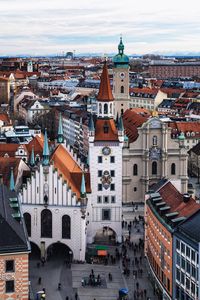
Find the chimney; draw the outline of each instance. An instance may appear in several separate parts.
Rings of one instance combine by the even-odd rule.
[[[183,202],[185,202],[185,203],[189,202],[190,198],[190,195],[188,193],[184,193],[183,196]]]

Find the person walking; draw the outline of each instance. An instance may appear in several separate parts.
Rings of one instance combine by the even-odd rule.
[[[75,300],[78,300],[78,295],[76,291],[75,296]]]

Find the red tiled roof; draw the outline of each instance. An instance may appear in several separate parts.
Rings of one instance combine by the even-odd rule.
[[[0,113],[0,120],[6,123],[7,124],[11,124],[11,121],[8,115],[9,114],[4,113]]]
[[[130,143],[134,142],[138,137],[138,132],[137,127],[139,127],[145,122],[146,122],[150,115],[147,110],[143,109],[140,109],[143,111],[138,111],[138,108],[135,112],[135,109],[129,109],[127,110],[126,110],[123,116],[123,122],[125,130],[126,135],[128,136],[129,140]],[[143,115],[141,114],[142,112],[143,114]],[[137,113],[138,112],[140,113]]]
[[[183,133],[190,132],[194,132],[196,135],[196,133],[200,134],[200,123],[198,122],[169,122],[169,128],[170,126],[173,130],[177,130],[177,132],[185,132]]]
[[[156,95],[158,93],[159,89],[155,88],[148,88],[144,87],[146,88],[130,88],[129,91],[131,93],[135,93],[139,94],[137,93],[144,94],[149,94],[153,95],[151,94]]]
[[[188,202],[184,202],[183,200],[183,196],[174,186],[171,182],[169,182],[163,186],[159,191],[160,194],[163,200],[164,201],[171,207],[169,212],[177,212],[180,214],[176,217],[183,217],[181,216],[188,217],[200,209],[200,204],[196,203],[196,202],[191,196],[190,199]]]
[[[29,144],[26,145],[27,150],[28,148],[29,156],[32,150],[33,147],[34,149],[34,154],[37,155],[37,153],[40,157],[41,159],[43,151],[44,137],[42,134],[40,138],[37,134],[29,143]]]
[[[98,101],[105,102],[113,101],[114,99],[113,97],[108,73],[107,65],[105,62],[101,76],[100,86],[99,88],[99,92],[97,98]]]
[[[7,154],[10,156],[8,157],[15,157],[15,153],[19,147],[21,145],[17,144],[14,144],[0,143],[0,156],[3,157]]]
[[[106,119],[97,119],[95,126],[95,141],[118,141],[118,132],[115,123],[116,122],[112,119],[104,120]],[[104,126],[107,126],[108,128],[108,133],[105,133],[104,130]]]
[[[3,183],[8,186],[10,182],[10,178],[11,168],[13,168],[14,178],[15,182],[18,174],[19,166],[21,159],[19,158],[10,157],[8,158],[0,157],[0,174],[3,175]]]
[[[78,198],[80,197],[81,183],[82,175],[82,171],[78,164],[77,163],[73,158],[66,148],[61,145],[59,145],[54,152],[50,160],[54,162],[55,169],[56,168],[57,168],[59,173],[62,174],[63,177],[69,185],[74,193],[76,193]],[[86,192],[89,193],[91,192],[90,184],[90,180],[89,173],[85,173],[86,188]]]

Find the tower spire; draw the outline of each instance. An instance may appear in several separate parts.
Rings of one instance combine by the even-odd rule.
[[[30,160],[30,166],[33,167],[35,166],[35,162],[34,149],[34,145],[32,148]]]
[[[57,142],[59,143],[63,143],[64,139],[63,136],[63,132],[62,117],[60,112],[59,117],[59,122],[58,131]]]
[[[86,198],[86,189],[85,178],[84,173],[82,173],[81,187],[81,191],[80,195],[81,193],[81,198]]]
[[[45,129],[44,141],[43,152],[43,165],[45,166],[49,165],[49,151],[48,140],[47,133],[47,129]]]
[[[120,42],[118,46],[118,50],[120,55],[123,55],[124,49],[124,45],[122,39],[122,35],[120,35]]]
[[[97,95],[97,100],[101,102],[106,102],[113,101],[114,99],[113,97],[111,88],[110,83],[108,72],[106,60],[104,63],[103,70],[101,75],[101,79],[100,84],[98,96]]]
[[[15,189],[15,184],[14,179],[13,168],[11,168],[10,179],[10,186],[9,186],[11,191],[14,191]]]

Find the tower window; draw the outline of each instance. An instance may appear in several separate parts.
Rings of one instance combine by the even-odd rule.
[[[138,165],[136,164],[134,164],[133,169],[133,175],[136,176],[138,175]]]
[[[98,163],[102,163],[102,156],[98,156]]]
[[[108,104],[106,102],[104,105],[104,114],[108,114]]]
[[[103,170],[98,170],[98,177],[102,177],[103,172],[101,171]]]
[[[171,166],[171,175],[175,175],[176,173],[176,167],[175,163],[172,163]]]
[[[111,184],[110,186],[110,190],[113,191],[115,190],[115,184]]]
[[[98,184],[98,191],[102,191],[102,184]]]
[[[111,170],[110,173],[111,177],[115,177],[115,170]]]
[[[104,203],[109,203],[109,197],[108,196],[104,196]]]
[[[110,209],[102,209],[102,220],[110,220],[111,218],[111,213]]]
[[[116,200],[115,196],[111,196],[111,203],[115,203],[116,201]]]
[[[122,94],[123,92],[124,94],[124,86],[121,86],[120,90]]]
[[[152,162],[152,175],[157,175],[157,162],[153,161],[155,162]]]
[[[114,156],[110,156],[110,163],[115,163],[115,157]]]

